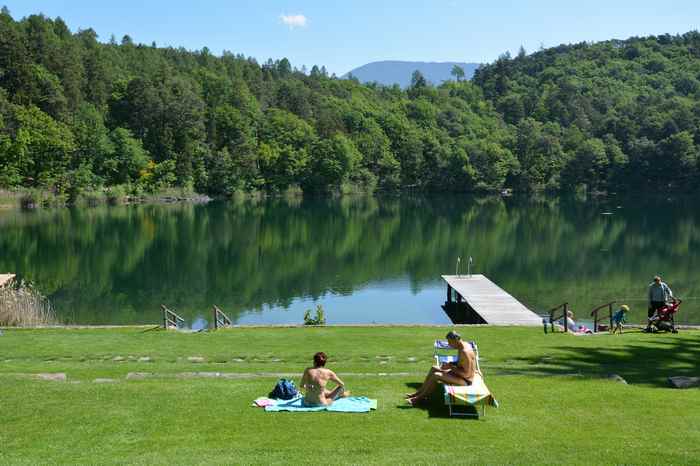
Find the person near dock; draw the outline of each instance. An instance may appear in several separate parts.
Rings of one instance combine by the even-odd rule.
[[[565,324],[568,330],[575,333],[579,331],[579,328],[574,320],[574,313],[570,310],[568,310],[567,313],[565,320]]]
[[[306,369],[303,374],[300,384],[301,389],[304,391],[303,405],[311,407],[316,406],[327,406],[333,403],[337,399],[341,397],[349,396],[349,391],[345,391],[345,384],[332,370],[325,368],[327,356],[324,352],[318,352],[313,356],[314,366]],[[328,390],[326,386],[329,381],[333,381],[337,386],[334,390]]]
[[[414,405],[428,397],[437,387],[439,382],[443,382],[450,385],[471,385],[476,371],[476,356],[472,348],[467,342],[463,341],[460,335],[456,332],[450,331],[446,336],[449,346],[458,350],[458,359],[456,363],[446,363],[439,366],[433,366],[429,371],[422,385],[416,392],[406,395],[406,400],[410,405]]]
[[[661,277],[658,275],[654,277],[653,281],[648,288],[648,299],[649,303],[648,310],[648,318],[651,319],[659,308],[660,309],[667,305],[665,304],[673,298],[673,294],[670,288],[666,283],[662,281]]]

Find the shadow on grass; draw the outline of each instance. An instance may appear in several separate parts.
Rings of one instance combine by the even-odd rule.
[[[442,396],[442,388],[441,386],[433,392],[429,398],[420,403],[413,406],[408,405],[407,403],[397,406],[398,409],[419,409],[427,412],[430,418],[450,418],[448,407],[444,404],[444,400]],[[421,387],[421,383],[406,383],[406,386],[414,391]],[[459,416],[458,419],[465,419],[478,420],[478,417],[464,416]],[[469,413],[477,414],[477,410],[472,407],[467,407]]]
[[[670,387],[668,377],[680,376],[693,377],[700,376],[700,338],[665,338],[660,335],[658,340],[649,340],[619,347],[614,346],[586,347],[562,346],[546,355],[517,358],[518,361],[537,366],[535,372],[556,375],[570,375],[574,373],[595,377],[605,377],[611,374],[618,374],[630,384],[640,384],[666,388]]]

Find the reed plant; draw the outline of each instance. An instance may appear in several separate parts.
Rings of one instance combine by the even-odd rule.
[[[44,325],[50,325],[56,323],[55,312],[49,300],[43,295],[30,283],[22,281],[15,284],[11,284],[0,288],[0,326],[17,327],[32,327]]]

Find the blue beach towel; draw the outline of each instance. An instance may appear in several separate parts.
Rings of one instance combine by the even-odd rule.
[[[351,397],[341,398],[335,401],[329,406],[308,407],[303,405],[301,396],[292,400],[279,400],[275,403],[264,407],[265,411],[272,412],[288,411],[295,412],[312,412],[325,411],[336,412],[359,413],[365,413],[377,409],[377,400],[364,397]]]

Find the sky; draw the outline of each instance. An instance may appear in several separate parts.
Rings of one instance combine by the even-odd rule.
[[[491,62],[507,50],[515,54],[521,45],[529,52],[561,44],[668,33],[674,34],[700,29],[700,1],[696,0],[581,0],[573,2],[566,0],[478,1],[468,0],[259,0],[120,0],[0,0],[16,19],[40,12],[52,18],[60,15],[72,30],[93,28],[105,43],[113,35],[119,40],[126,33],[136,42],[196,49],[207,47],[216,55],[225,50],[254,57],[260,61],[287,57],[295,67],[325,65],[330,72],[340,75],[369,62],[381,60]]]

